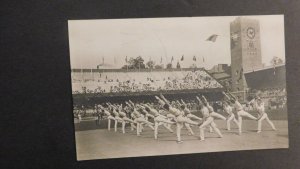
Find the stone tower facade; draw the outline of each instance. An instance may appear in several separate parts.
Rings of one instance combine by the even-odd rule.
[[[261,52],[260,31],[260,26],[258,20],[251,19],[243,17],[237,17],[234,21],[230,23],[230,28],[231,50],[231,62],[232,84],[232,91],[244,91],[247,87],[247,85],[243,74],[246,72],[252,71],[263,67],[262,60]]]

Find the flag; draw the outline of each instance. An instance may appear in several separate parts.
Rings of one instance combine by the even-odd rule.
[[[193,61],[196,61],[196,56],[194,56],[193,59]]]
[[[181,61],[185,60],[184,59],[184,55],[182,55]]]
[[[104,57],[102,57],[102,64],[104,64]]]
[[[203,64],[205,61],[203,56],[203,58]]]
[[[128,60],[127,55],[125,59],[125,60],[127,64]]]
[[[217,38],[217,36],[220,36],[218,35],[214,34],[210,36],[209,36],[207,40],[205,41],[210,41],[215,42]]]
[[[160,62],[161,64],[162,62],[162,56]]]
[[[174,60],[174,57],[172,55],[171,62]]]

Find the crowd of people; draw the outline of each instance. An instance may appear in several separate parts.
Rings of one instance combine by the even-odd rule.
[[[254,95],[258,96],[264,100],[265,100],[266,104],[269,109],[273,109],[282,108],[286,105],[287,101],[286,89],[284,88],[264,88],[266,89],[257,90],[253,90],[249,92],[253,95]]]
[[[142,134],[144,127],[149,127],[154,131],[154,139],[158,139],[158,134],[159,126],[162,126],[172,133],[173,131],[173,126],[176,126],[176,135],[178,143],[182,143],[181,135],[181,131],[183,127],[187,128],[189,135],[195,135],[191,127],[192,126],[198,126],[200,135],[199,134],[200,141],[205,141],[205,128],[209,129],[210,133],[214,131],[221,139],[223,135],[216,124],[215,119],[220,119],[226,121],[227,130],[231,130],[231,123],[233,122],[238,128],[238,134],[242,135],[242,125],[243,118],[248,118],[257,122],[257,133],[262,132],[261,124],[263,120],[267,121],[273,130],[276,130],[275,126],[269,118],[265,110],[265,105],[261,98],[257,97],[253,98],[248,104],[253,105],[259,116],[255,117],[244,110],[244,108],[233,95],[223,92],[224,98],[222,101],[213,103],[208,101],[204,96],[196,96],[195,101],[181,100],[183,99],[170,101],[161,94],[159,96],[155,96],[156,102],[149,103],[141,102],[133,102],[129,100],[122,104],[115,104],[108,102],[94,106],[94,113],[100,118],[108,120],[107,130],[111,131],[111,123],[114,122],[114,131],[118,132],[118,124],[121,124],[121,131],[124,135],[127,132],[136,132],[137,137]],[[80,119],[82,114],[86,111],[84,106],[79,106],[74,108],[74,112]],[[220,109],[227,114],[226,117],[218,113],[218,109]],[[195,115],[193,109],[201,112],[201,116]],[[126,125],[129,125],[131,131],[126,131]]]
[[[209,74],[203,70],[196,70],[194,71],[186,71],[152,72],[114,72],[104,73],[100,76],[94,77],[88,80],[84,80],[84,78],[74,78],[72,84],[73,94],[84,93],[107,93],[130,92],[158,91],[165,90],[179,90],[192,89],[223,88],[214,78],[212,78]]]
[[[286,89],[284,88],[264,88],[266,89],[256,90],[254,91],[257,95],[263,98],[265,97],[269,98],[270,97],[277,97],[286,96]]]

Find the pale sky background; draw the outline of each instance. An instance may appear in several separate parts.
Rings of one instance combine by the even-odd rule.
[[[234,21],[236,16],[220,17],[189,17],[167,18],[131,19],[82,20],[68,20],[69,32],[70,55],[71,61],[71,68],[94,68],[104,60],[104,63],[110,65],[108,68],[119,68],[126,64],[125,57],[133,57],[142,56],[145,60],[145,64],[150,58],[158,64],[160,64],[161,56],[165,65],[171,61],[172,56],[174,56],[173,66],[180,60],[181,56],[184,55],[184,61],[180,62],[182,67],[188,67],[195,62],[192,59],[195,55],[197,59],[197,67],[204,67],[210,70],[214,65],[224,63],[229,65],[231,61],[230,48],[230,22]],[[261,15],[259,16],[245,16],[245,17],[259,20],[260,26],[262,60],[265,65],[270,65],[270,61],[275,55],[285,61],[284,28],[284,15]],[[215,43],[206,40],[211,34],[218,34],[219,36]],[[205,61],[203,63],[203,56]]]

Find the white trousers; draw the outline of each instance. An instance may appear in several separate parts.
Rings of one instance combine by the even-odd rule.
[[[112,116],[109,116],[107,117],[108,121],[108,129],[110,132],[111,124],[111,120],[115,120],[116,119]]]
[[[194,120],[201,120],[203,119],[193,114],[189,113],[188,115],[187,113],[187,117]]]
[[[267,114],[265,112],[258,121],[258,131],[261,131],[262,121],[265,120],[267,121],[272,128],[273,130],[277,130],[276,129],[272,121],[269,119]]]
[[[154,130],[153,124],[154,126],[154,124],[146,120],[142,117],[138,117],[140,118],[136,118],[134,121],[136,124],[137,122],[136,126],[137,130],[136,128],[137,132],[137,136],[139,136],[142,131],[143,127],[142,124],[147,124],[150,128]]]
[[[253,116],[249,113],[243,110],[241,110],[237,112],[239,125],[239,134],[243,133],[242,132],[242,121],[243,119],[241,118],[245,117],[249,118],[253,120],[257,120],[257,118]]]
[[[217,127],[218,126],[214,123],[214,119],[213,117],[209,117],[207,118],[206,118],[204,122],[201,124],[199,128],[200,128],[200,139],[203,140],[205,139],[204,132],[205,127],[209,126],[213,128],[212,129],[220,136],[218,137],[223,137],[220,131]]]
[[[170,132],[174,132],[173,131],[168,124],[174,124],[174,122],[172,122],[165,117],[163,116],[158,116],[154,118],[154,138],[157,139],[158,133],[158,127],[163,124],[165,128],[169,130]]]
[[[224,116],[220,114],[215,112],[211,112],[210,115],[210,116],[224,120],[226,120],[226,116],[225,118]]]
[[[227,130],[231,130],[231,121],[235,121],[234,122],[238,127],[239,129],[239,124],[235,117],[236,116],[232,113],[233,114],[229,115],[226,122],[227,122]]]
[[[176,126],[177,124],[176,129],[177,141],[181,141],[181,130],[183,126],[183,125],[188,124],[197,125],[198,125],[198,123],[193,121],[190,119],[181,115],[179,116],[177,116],[176,119]],[[189,129],[191,127],[188,125]]]
[[[122,123],[124,121],[119,117],[118,116],[114,118],[115,122],[114,127],[116,133],[117,131],[117,126],[118,122]]]
[[[123,118],[122,125],[122,133],[125,134],[125,128],[126,122],[128,122],[132,124],[135,123],[135,122],[127,117],[123,117],[122,120]]]

